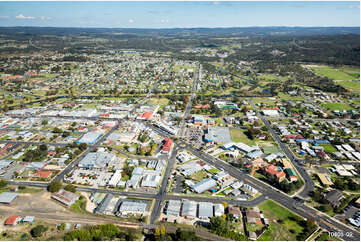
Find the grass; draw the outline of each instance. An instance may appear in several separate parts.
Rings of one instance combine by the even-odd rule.
[[[213,168],[209,170],[210,173],[215,174],[219,172],[219,170],[215,168]]]
[[[263,213],[265,217],[269,219],[270,225],[269,229],[257,240],[264,241],[293,241],[297,240],[297,236],[303,232],[303,227],[296,222],[295,220],[299,219],[303,220],[301,218],[285,208],[272,201],[268,200],[260,204],[259,207]],[[282,224],[276,221],[281,219],[283,222]]]
[[[320,104],[324,107],[331,110],[349,110],[353,109],[349,104],[345,103],[322,103],[324,104]]]
[[[231,136],[233,142],[240,142],[244,143],[248,145],[254,145],[255,143],[255,141],[254,140],[250,140],[244,133],[242,130],[233,128],[230,128],[230,132]]]
[[[71,205],[69,209],[74,212],[79,213],[86,213],[86,203],[88,201],[84,198],[82,199],[80,199],[75,202]]]
[[[352,80],[356,78],[342,71],[342,69],[336,69],[329,66],[319,66],[317,67],[311,67],[311,69],[315,71],[315,73],[321,76],[324,76],[334,80]]]
[[[24,189],[18,189],[18,191],[16,192],[21,193],[37,193],[42,191],[44,189],[38,188],[27,187]]]
[[[337,150],[333,145],[329,144],[324,144],[320,145],[324,148],[324,151],[328,153],[337,152]]]
[[[205,171],[201,170],[201,171],[196,172],[190,176],[192,180],[198,181],[198,182],[208,177],[207,173]]]
[[[360,82],[358,81],[353,81],[345,80],[341,80],[343,81],[339,81],[336,83],[342,86],[347,89],[350,89],[351,91],[359,93],[360,91]]]
[[[151,98],[150,101],[151,104],[154,105],[167,105],[169,103],[169,99],[165,98]]]
[[[278,148],[278,147],[271,145],[273,146],[263,146],[263,147],[265,154],[277,153],[280,152]]]

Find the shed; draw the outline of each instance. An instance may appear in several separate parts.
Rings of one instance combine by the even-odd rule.
[[[19,194],[7,192],[4,192],[0,194],[0,203],[3,204],[10,204],[18,195]]]

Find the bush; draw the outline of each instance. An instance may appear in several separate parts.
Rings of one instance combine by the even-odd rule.
[[[76,192],[76,187],[73,185],[71,184],[69,184],[65,186],[64,190],[74,193]]]
[[[39,225],[37,226],[32,229],[31,228],[30,234],[31,232],[32,237],[40,237],[44,232],[48,230],[48,227],[47,227],[43,225]]]
[[[3,188],[7,186],[7,181],[6,181],[2,179],[0,181],[0,188]]]

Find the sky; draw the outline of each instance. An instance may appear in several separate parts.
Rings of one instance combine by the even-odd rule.
[[[211,2],[127,2],[56,2],[30,2],[6,2],[0,1],[0,26],[30,26],[53,27],[94,27],[117,28],[183,28],[206,27],[236,27],[259,26],[297,26],[312,27],[347,26],[360,27],[360,2],[356,1],[350,2],[225,2],[221,1]]]

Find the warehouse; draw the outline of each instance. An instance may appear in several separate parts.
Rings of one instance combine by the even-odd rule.
[[[231,140],[230,132],[228,127],[216,127],[210,126],[208,128],[204,138],[206,142],[223,143],[229,143],[233,140]]]
[[[108,186],[115,187],[118,183],[120,180],[122,176],[122,171],[120,170],[116,170],[114,174],[112,176],[108,183]]]
[[[202,219],[207,219],[213,217],[213,204],[209,202],[200,202],[199,204],[198,217]]]
[[[222,216],[224,213],[225,209],[223,205],[224,204],[215,204],[214,207],[214,215],[217,216]]]
[[[161,177],[157,175],[145,175],[142,181],[141,186],[144,187],[152,187],[156,188],[159,182]]]
[[[7,192],[4,192],[0,194],[0,204],[10,204],[18,195],[19,194]]]
[[[147,202],[138,200],[126,200],[122,202],[117,213],[117,216],[122,215],[135,214],[143,214],[146,210],[147,206]]]
[[[84,135],[83,136],[78,142],[77,140],[77,143],[94,144],[95,144],[98,139],[104,134],[100,132],[89,132]]]
[[[198,193],[202,193],[217,185],[216,181],[210,178],[205,178],[207,179],[204,179],[192,187],[194,191]]]
[[[109,165],[108,164],[116,159],[116,156],[113,154],[102,152],[92,152],[88,154],[79,162],[78,167],[82,168],[95,169],[100,169],[104,168]]]
[[[108,206],[113,197],[113,195],[109,193],[107,194],[106,195],[104,199],[102,199],[102,200],[99,204],[95,209],[94,212],[97,214],[104,214],[104,212]]]
[[[167,216],[168,215],[178,216],[180,215],[181,205],[181,201],[179,200],[170,200],[168,203],[166,211]]]
[[[62,189],[57,192],[52,194],[51,198],[60,202],[68,206],[72,205],[73,203],[79,199],[79,195],[77,195],[71,192],[67,191],[63,189]]]
[[[182,212],[182,216],[186,218],[195,218],[196,216],[197,208],[197,204],[195,202],[191,201],[186,201],[183,203]]]

